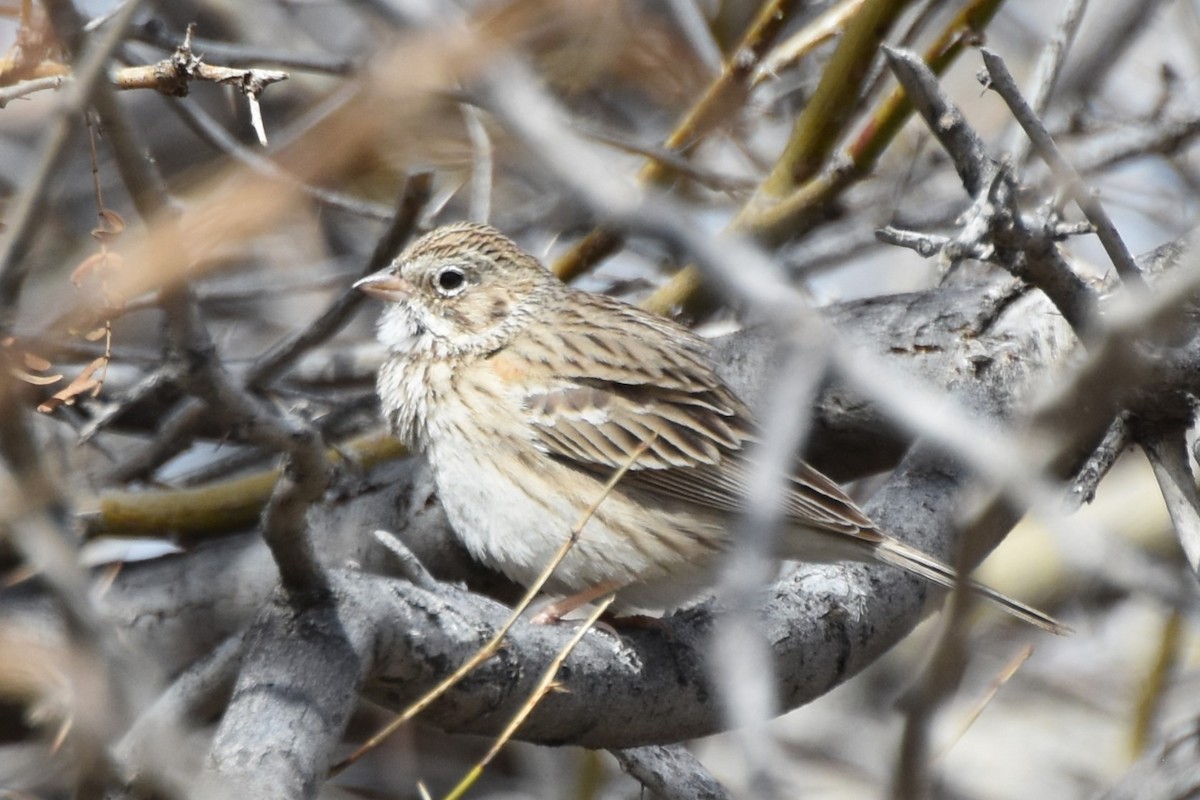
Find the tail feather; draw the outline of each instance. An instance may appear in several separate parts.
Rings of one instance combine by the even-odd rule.
[[[896,566],[941,586],[952,589],[958,585],[959,581],[956,571],[942,562],[897,540],[886,537],[874,545],[873,552],[877,560]],[[990,587],[968,579],[962,582],[970,591],[986,599],[1013,616],[1037,627],[1055,634],[1071,633],[1071,629],[1045,613],[1000,593]]]

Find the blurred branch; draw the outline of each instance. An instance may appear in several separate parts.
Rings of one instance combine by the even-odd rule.
[[[1033,118],[1040,119],[1045,114],[1051,95],[1061,73],[1068,51],[1075,40],[1088,0],[1068,0],[1062,12],[1061,20],[1039,58],[1032,78],[1033,96],[1029,104]],[[1018,176],[1027,156],[1031,139],[1027,136],[1015,135],[1008,149],[1014,173]]]
[[[870,73],[871,66],[893,25],[908,4],[903,0],[866,0],[858,11],[848,19],[837,47],[823,70],[820,83],[796,121],[785,149],[760,188],[763,203],[786,195],[818,173],[857,112],[861,91]]]
[[[305,602],[322,599],[329,593],[325,573],[318,563],[305,521],[307,509],[323,495],[329,481],[328,468],[320,435],[308,426],[274,413],[232,380],[219,360],[215,346],[199,317],[198,310],[185,285],[163,291],[170,358],[180,364],[182,385],[205,404],[209,413],[219,414],[248,441],[271,452],[280,452],[287,456],[283,470],[276,482],[262,518],[262,534],[278,564],[282,584],[292,598],[305,598]]]
[[[664,149],[686,156],[722,123],[731,117],[744,105],[750,94],[755,69],[791,20],[799,4],[793,0],[766,0],[717,77],[687,112],[664,142]],[[622,239],[618,232],[601,227],[592,231],[556,260],[552,269],[563,281],[570,281],[621,247]],[[651,159],[638,172],[638,182],[650,184],[666,183],[677,172],[667,160]]]
[[[236,679],[245,638],[240,632],[228,638],[174,679],[170,685],[133,723],[114,748],[115,759],[131,779],[131,789],[149,793],[155,791],[171,796],[186,796],[191,777],[188,761],[190,747],[189,734],[199,721],[219,715],[228,700]]]
[[[912,107],[904,90],[899,87],[880,103],[864,124],[858,137],[847,147],[844,158],[832,158],[828,169],[809,178],[784,197],[765,202],[748,203],[738,214],[730,227],[755,238],[767,246],[801,239],[824,217],[835,200],[852,185],[871,174],[883,152],[892,143],[911,113]],[[983,33],[1002,0],[970,0],[926,51],[925,61],[936,75],[944,72],[963,50]],[[711,299],[699,293],[703,276],[691,266],[682,269],[653,293],[642,305],[648,309],[664,315],[679,307],[694,315],[702,315],[712,310]]]
[[[958,689],[969,661],[967,634],[967,614],[974,600],[963,585],[952,592],[931,652],[919,675],[898,703],[904,713],[904,724],[892,776],[891,797],[895,800],[915,800],[931,796],[930,764],[934,717],[939,708],[948,702]]]
[[[274,468],[187,489],[126,491],[113,490],[100,493],[96,513],[85,518],[88,537],[136,537],[169,535],[186,546],[220,533],[245,528],[259,517],[280,475],[280,468]],[[407,451],[393,438],[381,432],[358,437],[327,452],[328,463],[337,465],[343,458],[343,452],[351,455],[357,468],[370,469],[385,461],[402,457]]]
[[[0,110],[16,99],[23,98],[40,91],[51,90],[56,90],[70,83],[73,79],[68,75],[56,75],[26,80],[0,88]]]
[[[1197,491],[1196,480],[1190,465],[1186,439],[1186,422],[1182,421],[1178,428],[1139,436],[1139,440],[1149,459],[1168,509],[1174,529],[1192,570],[1200,577],[1200,495]]]
[[[1097,800],[1175,800],[1196,796],[1200,791],[1200,760],[1196,757],[1200,748],[1200,729],[1192,719],[1175,726],[1162,742],[1147,750],[1113,788],[1096,795]]]
[[[343,328],[366,296],[347,283],[333,303],[304,328],[278,342],[256,360],[245,375],[245,384],[252,389],[260,389],[276,377],[306,351],[323,342]],[[375,246],[360,273],[364,277],[383,268],[398,255],[414,234],[419,217],[429,200],[433,178],[432,173],[423,172],[407,177],[397,198],[394,212],[386,228],[376,241]]]
[[[195,134],[219,151],[228,155],[258,173],[288,182],[323,205],[370,219],[386,220],[391,218],[391,212],[385,205],[377,204],[340,192],[313,185],[294,176],[274,161],[245,147],[198,107],[191,103],[166,101],[169,108],[180,117]]]
[[[111,54],[124,37],[126,28],[140,4],[140,0],[127,0],[102,36],[91,38],[76,60],[74,82],[49,133],[43,140],[41,152],[24,188],[6,210],[6,227],[0,240],[0,334],[9,333],[19,304],[24,283],[33,262],[25,257],[44,210],[43,204],[51,177],[59,166],[71,130],[77,123],[76,114],[87,106],[97,88],[103,84],[105,66]],[[56,0],[47,7],[69,4],[69,0]]]
[[[177,403],[161,416],[161,421],[150,440],[113,465],[106,476],[106,482],[112,485],[121,485],[130,481],[147,479],[162,465],[191,446],[196,437],[196,431],[211,416],[204,404],[195,398],[189,398]],[[165,376],[153,375],[134,390],[122,405],[127,405],[152,395],[179,390],[179,376],[176,369],[170,369]]]
[[[1123,7],[1121,14],[1103,14],[1098,17],[1099,27],[1082,43],[1076,58],[1064,74],[1058,91],[1065,95],[1074,95],[1081,99],[1086,99],[1102,89],[1110,72],[1121,60],[1128,48],[1139,41],[1139,33],[1148,26],[1165,3],[1161,0],[1134,0]]]
[[[251,46],[188,35],[194,49],[204,53],[206,58],[220,60],[232,66],[267,65],[280,68],[342,76],[350,75],[355,70],[355,62],[350,59],[324,55],[299,55],[286,50],[275,51],[258,46]],[[164,21],[151,19],[131,30],[131,37],[150,44],[162,50],[173,51],[178,47],[179,37],[168,30]]]

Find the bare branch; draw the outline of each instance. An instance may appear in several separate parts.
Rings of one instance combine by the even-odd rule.
[[[310,324],[289,337],[276,343],[269,351],[258,358],[246,375],[245,384],[252,388],[259,388],[268,383],[306,351],[336,333],[359,307],[364,295],[348,284],[336,300]],[[397,199],[395,212],[360,274],[368,275],[382,268],[397,255],[415,231],[418,218],[428,201],[432,184],[432,174],[420,172],[406,180]]]
[[[885,46],[883,50],[894,73],[905,89],[911,101],[951,158],[968,194],[973,197],[981,196],[997,171],[982,141],[941,88],[935,75],[917,55]]]
[[[23,98],[40,91],[57,90],[70,83],[72,77],[65,75],[55,75],[22,81],[10,86],[0,87],[0,110],[16,99]]]
[[[730,800],[731,796],[687,749],[679,745],[660,745],[616,750],[612,752],[623,769],[638,780],[646,789],[664,800]]]
[[[1044,48],[1036,66],[1033,81],[1033,98],[1029,104],[1035,116],[1040,118],[1045,114],[1052,92],[1061,73],[1067,53],[1073,42],[1089,0],[1069,0],[1063,9],[1061,19],[1050,40]],[[1014,170],[1018,173],[1027,156],[1030,138],[1017,135],[1008,149],[1010,160]]]
[[[983,47],[981,53],[990,75],[990,85],[1004,100],[1038,152],[1050,167],[1059,182],[1075,201],[1096,230],[1097,234],[1119,275],[1126,283],[1144,289],[1145,283],[1130,252],[1094,193],[1086,187],[1081,177],[1063,156],[1036,114],[1024,100],[1014,80],[999,55]]]
[[[1193,571],[1200,577],[1200,495],[1197,491],[1195,478],[1190,466],[1184,431],[1182,429],[1141,436],[1139,440],[1146,451],[1169,511],[1174,528]]]
[[[1095,291],[1074,272],[1059,253],[1056,244],[1063,232],[1056,215],[1026,221],[1017,205],[1017,188],[1010,174],[989,156],[981,140],[938,84],[934,75],[916,55],[899,50],[887,49],[888,59],[916,107],[942,146],[947,150],[965,187],[974,199],[952,249],[943,246],[942,252],[951,258],[976,257],[991,261],[1028,280],[1047,294],[1085,342],[1089,340],[1095,321],[1097,299]]]

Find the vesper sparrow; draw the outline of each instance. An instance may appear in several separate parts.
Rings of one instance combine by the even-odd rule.
[[[729,545],[729,524],[743,507],[750,468],[745,457],[755,438],[755,424],[747,408],[714,372],[707,343],[679,325],[611,298],[571,288],[495,229],[479,224],[452,224],[428,233],[385,269],[356,283],[364,292],[387,301],[377,334],[390,353],[378,376],[378,390],[390,428],[404,443],[429,457],[442,505],[454,530],[474,557],[528,587],[611,477],[645,441],[651,442],[595,513],[545,588],[566,597],[540,616],[546,621],[616,588],[619,606],[663,610],[682,605],[713,585],[719,558]],[[953,568],[883,533],[834,482],[802,462],[788,481],[780,558],[822,562],[844,560],[889,562],[943,586],[955,585]],[[981,586],[976,589],[1015,616],[1052,631],[1059,625],[1045,614]]]

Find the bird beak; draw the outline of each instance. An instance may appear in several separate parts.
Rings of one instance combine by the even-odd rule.
[[[411,284],[388,269],[374,273],[355,282],[353,286],[371,297],[387,301],[398,302],[407,301],[412,295],[414,290]]]

